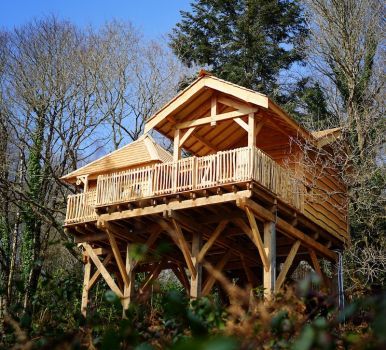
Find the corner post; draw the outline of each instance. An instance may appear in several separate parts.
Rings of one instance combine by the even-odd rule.
[[[264,249],[268,258],[269,262],[269,270],[267,271],[263,268],[263,278],[264,296],[267,298],[271,297],[275,289],[276,275],[276,225],[274,221],[264,222]]]
[[[88,255],[84,254],[83,256],[84,264],[84,278],[82,291],[81,312],[84,317],[88,316],[87,315],[88,298],[89,294],[89,289],[91,270],[91,263],[90,259]]]
[[[254,113],[249,113],[248,116],[248,147],[251,148],[255,147],[256,145],[256,132],[255,117]]]
[[[127,244],[126,249],[126,272],[129,278],[129,283],[124,283],[123,302],[122,300],[123,311],[123,315],[124,319],[127,315],[125,314],[128,309],[130,304],[132,301],[134,297],[135,289],[135,282],[134,263],[133,259],[130,257],[129,250],[129,244]]]
[[[201,296],[202,288],[202,262],[199,263],[197,258],[202,247],[202,234],[198,232],[194,232],[192,242],[192,261],[197,273],[194,280],[191,275],[190,282],[190,295],[191,301]]]
[[[173,161],[176,162],[181,158],[181,152],[180,143],[181,133],[180,129],[175,129],[174,133],[173,150]]]

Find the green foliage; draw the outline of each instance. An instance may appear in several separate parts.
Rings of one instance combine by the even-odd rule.
[[[42,189],[43,177],[41,160],[42,160],[43,143],[45,123],[43,114],[38,117],[35,131],[32,139],[32,143],[27,164],[27,178],[28,190],[27,192],[28,200],[24,205],[22,212],[22,216],[24,224],[24,228],[22,238],[21,254],[22,260],[22,273],[25,283],[25,288],[28,294],[32,296],[36,287],[36,281],[34,286],[31,285],[31,270],[40,265],[37,255],[40,253],[40,233],[42,224],[37,214],[33,211],[34,206],[31,202],[39,203],[42,196]]]
[[[296,83],[290,92],[291,98],[285,105],[285,109],[302,124],[312,130],[321,130],[340,126],[339,125],[339,119],[332,113],[328,109],[326,96],[322,88],[318,82],[312,82],[310,78],[303,78]]]
[[[181,60],[188,66],[195,64],[208,67],[216,76],[240,85],[271,95],[277,95],[278,85],[277,83],[279,72],[289,69],[293,63],[302,61],[303,57],[299,47],[307,33],[304,16],[299,1],[282,0],[278,1],[258,0],[196,0],[191,5],[193,9],[189,12],[181,11],[182,19],[175,27],[170,37],[172,49]]]

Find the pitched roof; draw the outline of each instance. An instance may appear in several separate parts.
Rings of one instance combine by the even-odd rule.
[[[94,161],[89,163],[82,167],[62,177],[61,179],[70,183],[74,183],[77,177],[83,175],[90,175],[119,170],[123,168],[127,168],[137,166],[142,166],[154,162],[165,162],[172,161],[173,158],[171,154],[156,143],[150,135],[145,134],[137,140]]]
[[[306,139],[314,140],[311,133],[299,124],[276,104],[267,96],[263,94],[227,81],[223,80],[211,75],[205,74],[200,74],[198,78],[194,81],[186,88],[174,97],[152,116],[146,120],[145,133],[154,128],[158,130],[158,127],[164,120],[169,118],[173,113],[176,114],[181,107],[209,89],[222,93],[243,101],[249,104],[260,107],[264,110],[268,111],[275,115],[282,123],[286,125],[296,133]]]
[[[337,127],[337,128],[326,129],[324,130],[312,132],[312,134],[316,140],[317,142],[318,147],[322,147],[335,141],[341,136],[342,129],[341,127]]]

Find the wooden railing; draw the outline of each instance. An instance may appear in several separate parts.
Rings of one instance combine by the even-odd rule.
[[[84,222],[91,217],[96,218],[89,204],[93,202],[95,206],[100,206],[116,204],[127,202],[137,199],[208,188],[226,184],[250,181],[254,180],[274,193],[286,202],[302,211],[303,193],[301,183],[294,178],[289,170],[283,168],[267,155],[259,149],[246,147],[227,151],[222,151],[215,154],[203,157],[189,157],[178,161],[159,164],[149,167],[105,175],[98,176],[97,183],[96,197],[82,197],[82,194],[69,197],[69,207],[67,213],[66,223],[70,223],[80,219],[82,214],[85,214]],[[85,205],[85,208],[76,208],[80,206]]]
[[[97,215],[95,211],[96,195],[96,190],[92,190],[87,192],[68,196],[67,209],[65,223],[68,224],[95,220],[97,219]]]

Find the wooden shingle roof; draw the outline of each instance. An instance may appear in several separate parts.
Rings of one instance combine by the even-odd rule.
[[[103,173],[148,165],[152,163],[158,163],[172,161],[173,158],[171,154],[155,142],[150,135],[145,134],[137,140],[94,161],[62,177],[61,179],[69,183],[75,183],[78,176],[88,175],[91,178]]]

